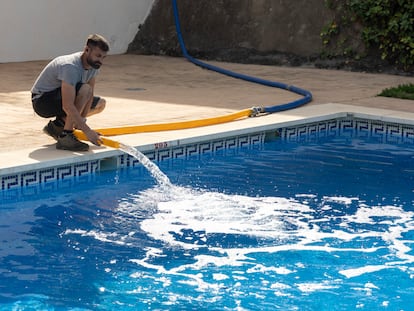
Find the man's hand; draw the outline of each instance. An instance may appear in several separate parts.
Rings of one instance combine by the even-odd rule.
[[[100,137],[100,134],[90,129],[85,132],[84,132],[90,142],[91,142],[95,145],[100,146],[103,142]]]

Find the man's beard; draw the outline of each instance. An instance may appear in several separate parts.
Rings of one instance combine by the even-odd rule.
[[[99,69],[101,67],[102,63],[98,61],[94,62],[88,57],[87,56],[87,60],[88,66],[89,64],[92,68],[97,69]]]

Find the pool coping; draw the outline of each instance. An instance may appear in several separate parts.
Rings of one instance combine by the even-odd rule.
[[[340,118],[349,117],[414,126],[414,113],[330,103],[326,104],[305,106],[295,109],[267,115],[240,120],[223,124],[190,129],[150,133],[143,133],[114,137],[114,140],[133,146],[153,160],[162,160],[166,158],[186,155],[190,153],[205,152],[231,146],[239,146],[263,141],[266,133],[277,129]],[[137,161],[130,162],[124,152],[106,147],[98,147],[92,146],[90,151],[85,154],[56,150],[54,144],[34,149],[27,149],[2,154],[2,161],[0,165],[0,175],[2,190],[27,186],[65,178],[90,174],[101,170],[114,169],[121,167],[137,165]],[[189,145],[216,142],[218,144],[208,144],[200,148],[195,148],[173,152],[172,150]]]

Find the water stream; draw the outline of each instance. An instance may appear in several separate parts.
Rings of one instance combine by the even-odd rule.
[[[142,153],[134,147],[120,143],[119,149],[132,156],[136,158],[149,172],[154,178],[160,186],[165,187],[172,187],[172,185],[168,177],[160,170],[158,166]]]

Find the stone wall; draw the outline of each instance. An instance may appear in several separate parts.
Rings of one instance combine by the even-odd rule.
[[[192,55],[197,56],[212,57],[222,59],[231,54],[235,57],[252,57],[252,53],[258,57],[278,53],[296,55],[300,57],[311,57],[315,55],[319,55],[323,47],[320,35],[322,28],[333,19],[333,13],[327,9],[323,0],[196,0],[178,0],[182,31],[187,48]],[[151,12],[132,43],[130,45],[128,51],[134,53],[163,54],[172,55],[181,54],[176,37],[171,1],[157,0],[154,4]]]

